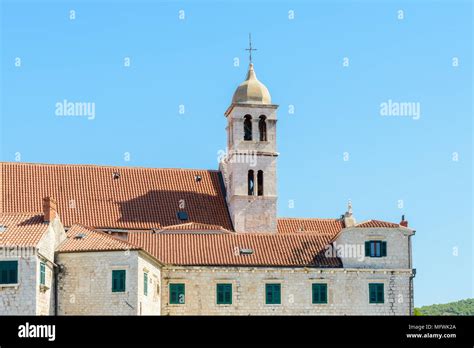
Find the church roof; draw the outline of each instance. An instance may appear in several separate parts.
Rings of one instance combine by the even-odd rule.
[[[232,231],[232,225],[225,200],[224,190],[219,172],[214,170],[170,169],[163,169],[83,165],[62,165],[19,163],[0,163],[0,181],[2,189],[0,200],[0,213],[42,211],[42,198],[47,197],[54,197],[57,202],[58,212],[64,225],[81,224],[97,228],[138,229],[160,229],[169,226],[192,222],[208,225],[217,225]],[[180,220],[177,214],[180,210],[187,213],[188,220]]]
[[[0,213],[0,246],[11,246],[34,247],[38,244],[48,229],[48,224],[44,222],[43,213]]]
[[[250,63],[249,68],[247,74],[246,80],[239,85],[234,94],[232,99],[232,103],[245,104],[271,104],[271,97],[269,92],[266,86],[258,80],[255,73],[254,68],[252,63]]]
[[[221,234],[167,234],[144,232],[129,232],[128,241],[141,247],[160,262],[170,265],[187,266],[259,266],[328,267],[342,267],[341,259],[335,257],[325,257],[326,246],[332,241],[333,234],[255,234],[243,233]]]

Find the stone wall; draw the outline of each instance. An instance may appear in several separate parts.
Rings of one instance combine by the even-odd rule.
[[[34,248],[28,248],[5,254],[0,259],[1,261],[14,260],[18,260],[18,284],[10,284],[0,285],[0,315],[37,315],[37,301],[36,297],[37,281],[37,274],[38,262]]]
[[[406,228],[345,228],[336,240],[336,244],[343,247],[348,250],[351,247],[356,247],[359,251],[363,253],[363,259],[349,255],[343,255],[341,258],[345,268],[391,268],[412,269],[411,254],[409,242],[410,235],[413,235],[413,231]],[[378,240],[387,242],[387,256],[383,257],[365,257],[365,251],[364,247],[365,241]]]
[[[155,278],[159,279],[159,271],[156,265],[147,259],[140,260],[141,251],[105,251],[103,252],[90,252],[58,253],[57,262],[61,265],[62,270],[59,275],[59,315],[135,315],[140,314],[140,302],[142,314],[159,314],[159,300],[153,294],[151,283],[148,296],[143,296],[143,270],[148,270],[150,278],[155,285]],[[126,270],[126,285],[125,292],[112,292],[112,270]],[[157,309],[158,313],[154,313]]]
[[[412,310],[410,306],[410,270],[383,270],[329,269],[297,268],[199,267],[177,267],[162,269],[163,278],[162,315],[169,315],[409,315]],[[233,284],[232,305],[216,305],[216,287],[217,283],[229,283]],[[265,304],[265,283],[281,283],[281,304],[277,305]],[[328,283],[328,304],[312,304],[312,283]],[[185,304],[169,304],[169,283],[185,283]],[[384,283],[385,302],[381,304],[369,304],[369,283]]]

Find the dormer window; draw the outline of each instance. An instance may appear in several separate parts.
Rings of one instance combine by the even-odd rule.
[[[366,241],[365,244],[365,256],[368,257],[383,257],[387,256],[387,242],[385,241],[377,241],[374,240],[370,241]]]

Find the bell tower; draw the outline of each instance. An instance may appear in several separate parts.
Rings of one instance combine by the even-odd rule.
[[[235,232],[261,233],[276,233],[277,229],[277,163],[276,132],[277,110],[278,106],[271,103],[271,97],[267,88],[257,79],[253,64],[250,62],[245,81],[239,85],[233,96],[231,104],[225,113],[227,120],[227,152],[220,164],[220,168],[223,175],[227,193],[226,197]]]

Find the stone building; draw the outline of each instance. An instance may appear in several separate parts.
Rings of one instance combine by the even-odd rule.
[[[0,248],[0,314],[79,315],[273,315],[411,315],[413,311],[413,268],[411,250],[411,238],[415,232],[404,218],[398,223],[371,220],[357,223],[350,203],[346,212],[337,218],[282,218],[277,216],[277,105],[273,104],[268,89],[257,79],[254,68],[250,63],[246,79],[237,89],[226,112],[227,150],[217,170],[167,169],[58,164],[0,163]],[[17,251],[31,250],[26,257]],[[14,248],[17,254],[7,253]]]

